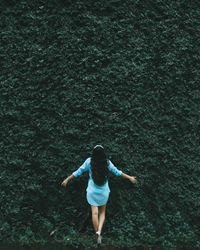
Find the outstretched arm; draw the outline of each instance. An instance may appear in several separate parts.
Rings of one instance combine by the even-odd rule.
[[[61,186],[66,187],[67,184],[69,180],[73,179],[74,177],[73,173],[72,175],[71,175],[64,180],[61,184]]]
[[[80,176],[83,172],[84,172],[88,171],[89,167],[89,163],[90,159],[89,158],[81,165],[83,166],[81,166],[74,172],[61,183],[61,186],[66,187],[67,184],[69,180],[74,179],[72,178]]]
[[[109,165],[108,167],[111,172],[117,176],[123,176],[121,177],[129,179],[132,183],[137,184],[137,181],[135,176],[133,177],[134,176],[130,176],[117,169],[109,159]]]
[[[126,178],[130,180],[133,184],[137,184],[137,181],[135,176],[130,176],[124,173],[123,173],[120,175],[124,178]]]

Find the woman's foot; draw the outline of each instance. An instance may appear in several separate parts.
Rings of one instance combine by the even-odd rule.
[[[97,243],[100,244],[101,244],[102,238],[102,237],[99,231],[97,233],[96,231],[97,239]]]
[[[97,240],[97,243],[100,244],[102,243],[102,236],[100,234]]]

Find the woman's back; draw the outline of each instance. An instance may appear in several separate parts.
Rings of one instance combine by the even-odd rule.
[[[108,177],[106,177],[106,180],[104,184],[102,185],[97,185],[94,181],[93,177],[92,176],[91,161],[91,157],[90,157],[85,160],[85,162],[79,168],[79,169],[74,172],[73,173],[74,176],[77,177],[81,175],[82,173],[87,172],[88,172],[89,176],[87,189],[87,192],[102,193],[103,196],[103,194],[109,195],[110,191],[110,188],[108,182]],[[119,176],[122,174],[122,171],[118,170],[113,164],[110,160],[107,160],[108,164],[107,169],[108,167],[108,171],[112,172],[114,175]],[[102,196],[102,201],[101,203],[104,202],[105,198],[104,200]],[[98,200],[100,200],[99,198]]]
[[[87,189],[87,202],[91,205],[92,215],[92,220],[94,228],[96,233],[95,237],[95,241],[97,240],[98,243],[101,243],[101,232],[105,218],[105,214],[106,206],[109,196],[110,190],[108,180],[108,171],[112,172],[115,176],[121,176],[128,179],[133,183],[138,183],[134,176],[130,176],[117,169],[112,163],[111,161],[107,159],[104,152],[104,148],[100,145],[94,147],[92,154],[92,157],[87,158],[83,164],[76,171],[72,173],[72,175],[64,180],[61,185],[66,186],[69,180],[75,177],[79,176],[84,172],[88,172],[89,176]]]

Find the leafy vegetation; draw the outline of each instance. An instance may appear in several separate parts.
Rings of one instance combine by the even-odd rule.
[[[87,186],[87,174],[73,181],[64,190],[60,185],[65,177],[77,169],[90,154],[93,146],[98,143],[104,144],[108,156],[117,167],[126,173],[137,176],[139,185],[135,186],[125,180],[115,177],[110,178],[111,195],[108,206],[104,232],[109,242],[115,241],[116,245],[130,247],[140,243],[160,249],[200,249],[199,229],[200,213],[199,143],[200,117],[199,104],[200,98],[198,62],[199,14],[198,2],[181,0],[175,1],[147,1],[111,0],[107,1],[57,0],[43,1],[3,0],[0,7],[1,43],[0,105],[1,123],[0,161],[1,165],[0,200],[1,241],[20,241],[22,245],[34,242],[46,242],[53,239],[73,246],[90,245],[93,231],[90,216],[90,211],[85,196],[85,190]]]

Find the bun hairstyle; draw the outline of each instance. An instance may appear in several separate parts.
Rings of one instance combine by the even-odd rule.
[[[94,181],[95,184],[101,186],[106,182],[108,173],[108,162],[104,151],[104,147],[103,146],[98,144],[93,148],[91,160],[91,169],[92,177]]]

